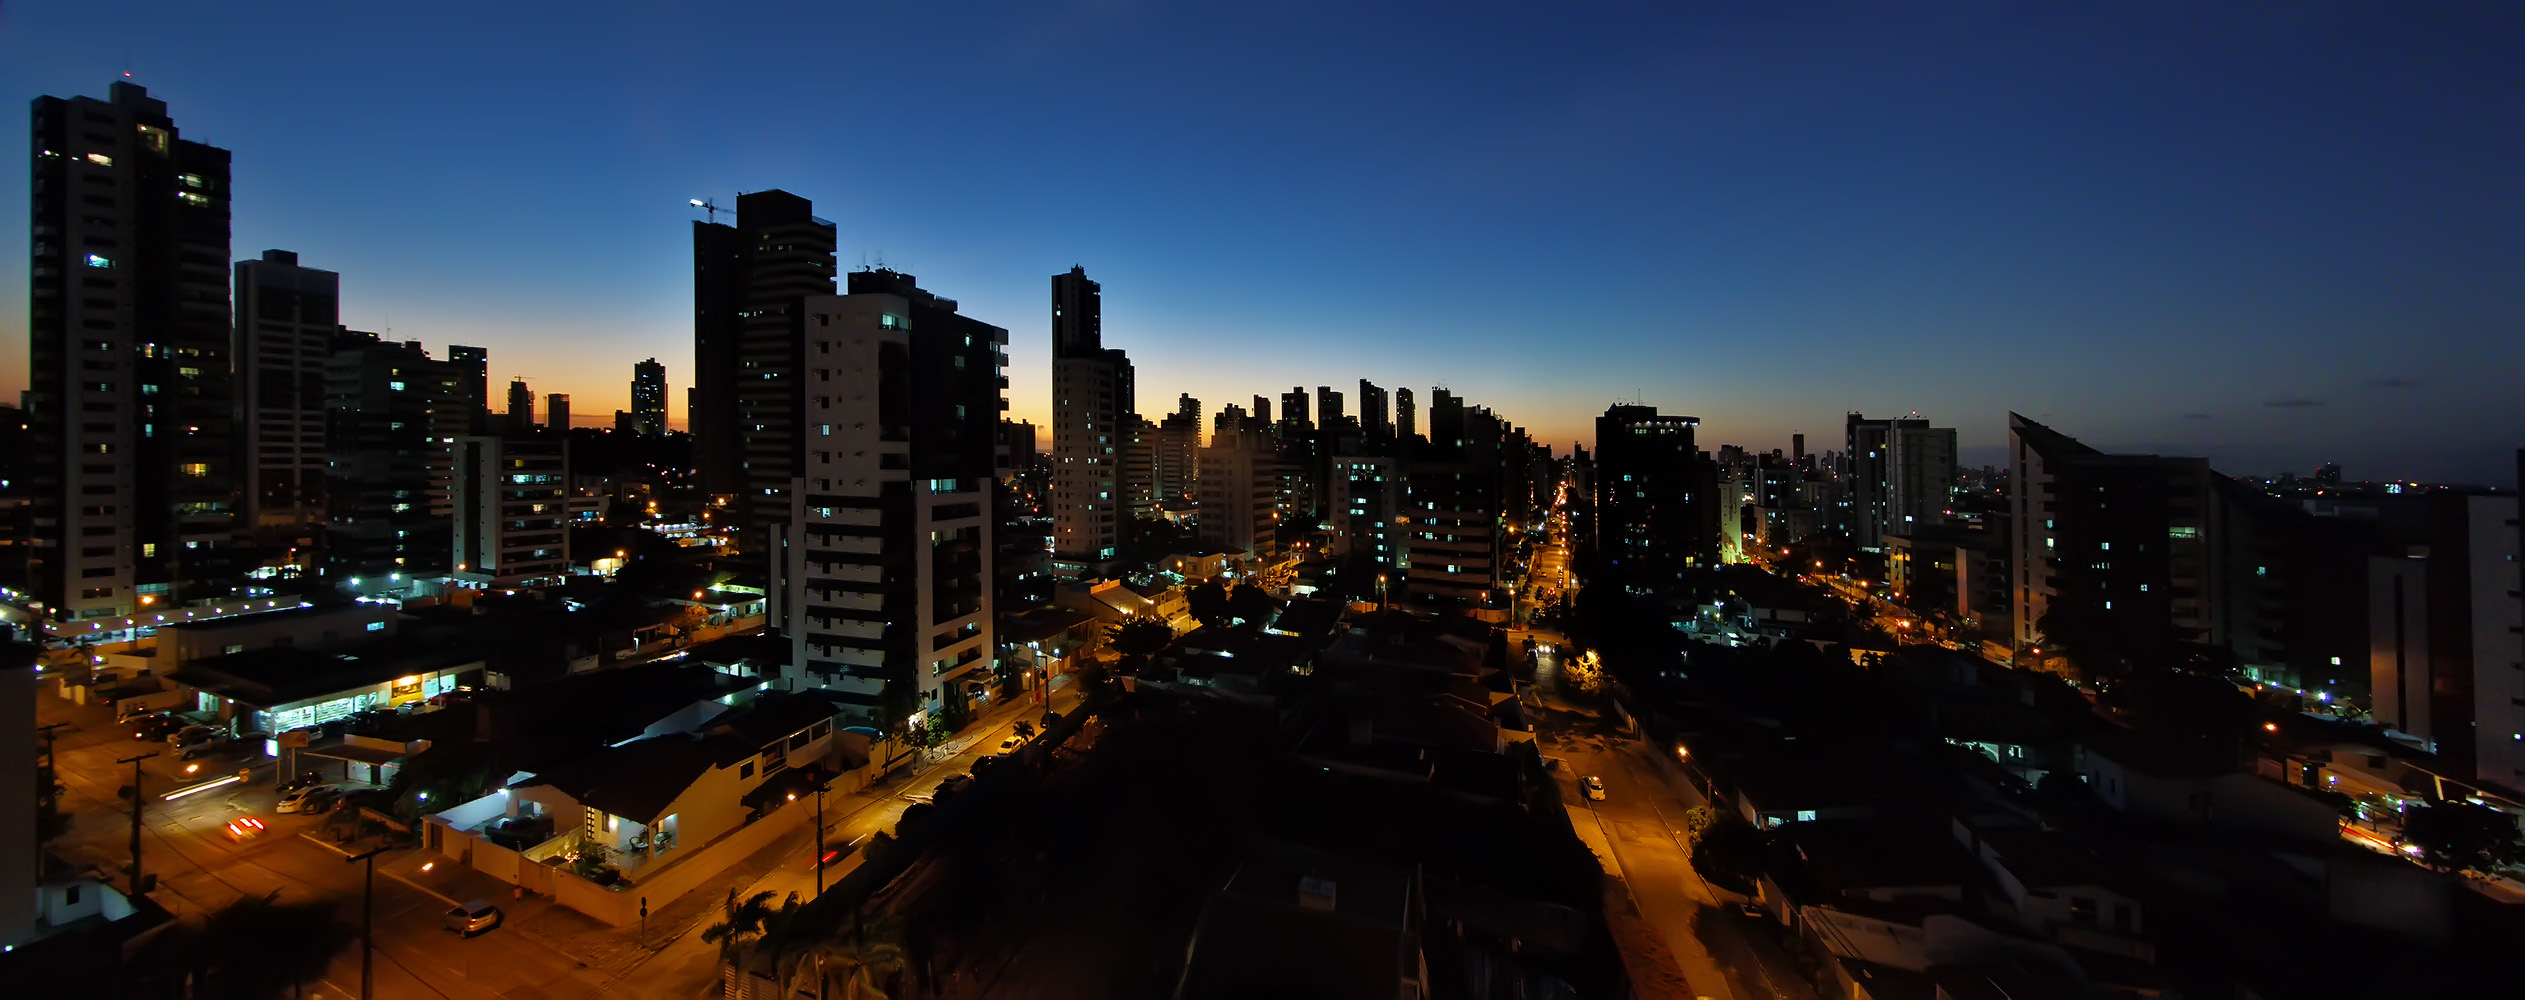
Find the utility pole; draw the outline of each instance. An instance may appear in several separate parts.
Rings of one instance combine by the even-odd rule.
[[[373,1000],[373,916],[374,858],[389,849],[382,845],[347,858],[346,863],[365,863],[361,935],[362,953],[360,1000]]]
[[[823,877],[826,858],[824,797],[830,783],[829,779],[816,786],[816,813],[815,898],[820,898],[824,885]]]
[[[133,768],[133,776],[129,791],[132,806],[130,843],[131,865],[131,892],[136,895],[143,895],[147,892],[142,869],[142,811],[143,795],[141,762],[160,755],[154,752],[119,760],[117,764],[130,764]]]

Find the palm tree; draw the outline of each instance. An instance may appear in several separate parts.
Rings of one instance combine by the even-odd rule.
[[[838,995],[841,1000],[887,1000],[879,982],[907,966],[907,956],[899,941],[898,920],[881,916],[855,921],[822,938],[805,942],[784,957],[784,976],[791,994],[812,986],[820,998]]]
[[[729,888],[721,921],[703,930],[703,942],[718,944],[723,972],[723,992],[733,994],[733,977],[738,973],[751,944],[762,936],[767,921],[775,915],[768,902],[774,892],[762,891],[740,902],[735,889]]]

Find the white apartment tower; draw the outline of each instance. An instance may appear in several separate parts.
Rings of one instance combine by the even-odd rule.
[[[791,688],[820,686],[836,692],[871,721],[919,720],[957,698],[972,706],[991,679],[993,649],[991,493],[1007,331],[959,314],[955,302],[922,290],[911,275],[877,269],[848,274],[848,295],[805,297],[800,304],[799,476],[787,491],[791,506],[771,553],[773,612],[794,646],[783,678]]]

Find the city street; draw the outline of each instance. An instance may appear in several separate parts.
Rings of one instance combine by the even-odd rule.
[[[814,831],[811,821],[730,867],[727,876],[659,909],[651,920],[651,947],[642,948],[637,927],[615,929],[540,899],[514,900],[510,886],[414,849],[378,856],[375,880],[375,996],[387,998],[501,997],[531,1000],[624,995],[689,998],[715,994],[717,948],[700,941],[700,931],[716,919],[725,891],[813,894]],[[181,920],[194,920],[247,896],[330,903],[345,926],[358,927],[363,867],[346,861],[346,850],[315,834],[320,817],[274,814],[269,762],[249,780],[166,801],[162,793],[236,770],[237,760],[205,758],[192,776],[171,753],[144,762],[143,871],[159,876],[153,898]],[[69,830],[51,846],[75,867],[109,872],[117,889],[128,884],[118,871],[129,859],[129,804],[118,796],[132,769],[115,761],[166,747],[133,739],[105,708],[72,704],[46,694],[39,699],[39,723],[54,724]],[[1046,707],[1024,700],[994,710],[930,757],[914,776],[827,801],[828,844],[849,844],[891,827],[911,801],[925,801],[940,782],[997,749],[1019,720],[1035,721]],[[444,929],[441,917],[453,904],[476,899],[490,900],[508,911],[503,926],[467,940]],[[322,980],[307,984],[307,997],[358,997],[361,956],[356,945],[338,954]],[[242,843],[228,839],[227,823],[243,815],[262,820],[268,832]],[[1065,713],[1077,707],[1075,688],[1065,687],[1052,694],[1052,705]],[[856,866],[855,854],[826,871],[826,885]]]
[[[1565,701],[1557,689],[1558,655],[1548,653],[1538,668],[1538,734],[1545,756],[1559,760],[1556,773],[1580,835],[1627,888],[1642,917],[1661,935],[1696,996],[1722,1000],[1807,1000],[1816,994],[1799,975],[1770,927],[1734,913],[1735,897],[1706,885],[1691,868],[1683,814],[1700,800],[1642,739],[1615,732],[1611,721],[1595,710]],[[1602,779],[1606,798],[1588,801],[1578,783],[1586,775]]]

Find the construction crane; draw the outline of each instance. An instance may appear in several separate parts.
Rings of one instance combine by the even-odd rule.
[[[734,213],[734,209],[724,209],[717,207],[713,199],[690,199],[689,204],[694,207],[704,208],[709,221],[715,223],[715,216],[717,212],[724,211]]]

